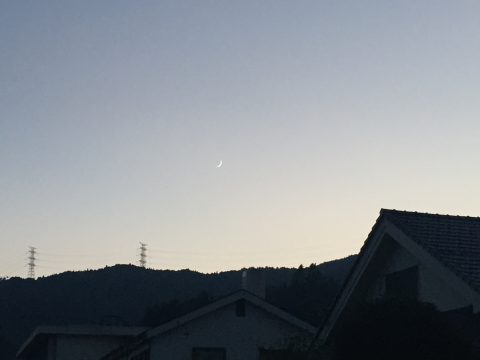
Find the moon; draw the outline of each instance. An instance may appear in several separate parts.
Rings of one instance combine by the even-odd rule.
[[[216,167],[219,168],[223,165],[223,161],[221,160],[220,160],[217,165]]]

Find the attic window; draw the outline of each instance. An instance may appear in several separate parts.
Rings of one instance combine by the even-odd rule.
[[[236,301],[235,306],[235,312],[237,317],[245,317],[246,315],[246,307],[245,300],[243,299],[239,299],[241,300]]]
[[[418,266],[414,266],[409,268],[399,271],[391,273],[386,275],[385,282],[385,293],[386,297],[390,299],[411,300],[418,300]]]

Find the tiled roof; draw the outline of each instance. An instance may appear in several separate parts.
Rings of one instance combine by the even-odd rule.
[[[443,215],[413,212],[382,209],[379,220],[383,218],[388,220],[395,225],[413,240],[419,244],[434,257],[468,283],[471,287],[480,292],[480,218],[474,217]]]

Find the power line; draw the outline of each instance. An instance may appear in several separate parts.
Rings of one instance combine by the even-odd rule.
[[[147,249],[147,244],[145,243],[140,242],[140,255],[139,264],[140,266],[145,268],[146,267],[147,259],[147,253],[146,255]]]
[[[48,258],[57,257],[73,257],[77,258],[78,257],[101,258],[106,258],[122,254],[122,250],[116,249],[118,250],[114,250],[102,253],[100,252],[88,253],[82,252],[84,253],[70,252],[60,252],[62,253],[54,252],[55,253],[49,252],[38,252],[38,254]]]
[[[28,255],[29,255],[27,259],[28,259],[28,278],[34,279],[35,278],[35,274],[36,260],[37,260],[36,255],[36,248],[32,246],[29,246]]]
[[[270,263],[275,260],[284,264],[300,261],[315,262],[307,259],[321,258],[320,254],[309,246],[295,247],[287,251],[281,248],[255,250],[245,249],[236,252],[231,248],[226,251],[221,251],[217,249],[179,249],[156,247],[140,241],[136,258],[126,261],[120,249],[113,250],[113,254],[94,253],[90,254],[86,251],[76,253],[72,250],[64,253],[56,249],[51,252],[38,251],[35,247],[29,245],[25,265],[27,269],[28,278],[36,278],[36,275],[41,275],[48,269],[63,270],[72,269],[79,270],[83,268],[93,269],[102,267],[107,264],[137,263],[141,267],[147,268],[147,260],[150,267],[157,268],[172,265],[176,267],[186,268],[194,266],[202,267],[214,257],[220,262],[222,267],[243,263],[248,264],[263,262]],[[9,268],[9,272],[22,272],[22,270],[13,270],[13,261],[9,267],[8,261],[1,261],[0,268],[2,272]]]

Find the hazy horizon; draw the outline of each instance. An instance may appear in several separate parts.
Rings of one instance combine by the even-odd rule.
[[[295,266],[327,261],[357,254],[382,208],[471,216],[480,216],[480,171],[475,160],[480,152],[480,66],[480,3],[465,1],[378,2],[282,1],[203,2],[188,1],[0,2],[0,276],[26,276],[28,245],[38,249],[37,275],[138,261],[139,242],[148,243],[147,267],[193,270],[211,272],[253,266]]]
[[[71,272],[94,271],[100,271],[109,268],[113,268],[119,266],[132,266],[141,269],[156,271],[190,271],[206,275],[225,273],[230,272],[236,272],[252,268],[257,269],[266,269],[270,268],[275,269],[279,269],[283,268],[292,270],[297,269],[301,266],[307,268],[312,265],[323,265],[332,262],[341,261],[359,254],[352,254],[340,258],[324,261],[317,263],[299,263],[298,265],[286,266],[281,265],[275,266],[261,266],[241,267],[229,269],[224,269],[216,271],[203,271],[187,268],[189,267],[172,269],[168,268],[156,268],[148,266],[144,267],[140,266],[137,261],[136,263],[123,263],[100,265],[98,267],[71,269],[66,268],[57,272],[50,272],[47,274],[36,275],[35,279],[37,279],[60,275],[64,273]],[[28,279],[27,274],[19,274],[10,276],[0,275],[0,279],[5,278],[5,279],[20,278]]]

